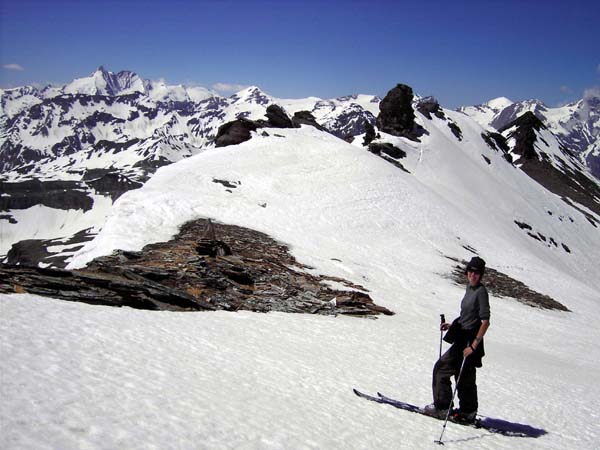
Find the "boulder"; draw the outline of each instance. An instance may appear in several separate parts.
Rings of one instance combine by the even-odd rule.
[[[441,109],[438,101],[432,96],[428,96],[421,99],[417,104],[417,110],[426,117],[430,120],[432,120],[432,114],[441,119],[445,119],[445,115]]]
[[[363,146],[369,146],[374,139],[376,138],[376,134],[375,129],[371,123],[367,121],[364,122],[365,134],[363,142]]]
[[[266,110],[266,114],[268,121],[268,126],[275,128],[294,128],[292,121],[284,110],[278,105],[273,104],[268,106]]]
[[[248,140],[251,138],[251,132],[256,130],[261,126],[252,120],[241,118],[225,124],[219,127],[215,141],[216,147],[221,147],[239,144]]]
[[[406,85],[398,84],[396,87],[389,91],[380,104],[380,112],[377,118],[377,126],[380,131],[396,136],[403,137],[413,140],[418,141],[418,137],[424,133],[423,128],[416,124],[414,111],[412,107],[413,95],[412,88]]]
[[[316,118],[308,111],[299,111],[294,114],[292,119],[292,123],[294,127],[299,127],[302,125],[309,125],[314,127],[322,131],[328,131],[324,127],[317,123]]]

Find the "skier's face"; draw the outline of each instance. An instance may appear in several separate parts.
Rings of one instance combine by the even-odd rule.
[[[470,286],[475,286],[480,283],[481,275],[479,272],[470,269],[468,270],[467,271],[467,278]]]

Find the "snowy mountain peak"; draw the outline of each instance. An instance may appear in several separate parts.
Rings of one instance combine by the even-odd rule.
[[[495,110],[499,110],[507,107],[514,103],[513,101],[505,97],[498,97],[487,102],[485,105]]]
[[[122,71],[116,74],[106,70],[103,66],[99,66],[97,70],[88,77],[76,79],[64,87],[63,92],[67,94],[78,94],[93,95],[114,96],[134,93],[135,92],[145,92],[143,82],[137,74],[129,71]]]
[[[247,103],[267,106],[273,100],[266,94],[257,86],[251,86],[238,92],[231,97],[235,103]]]

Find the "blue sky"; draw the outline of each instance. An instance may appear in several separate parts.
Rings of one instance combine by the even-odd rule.
[[[214,85],[256,85],[272,96],[287,98],[314,96],[328,98],[356,93],[383,95],[398,83],[409,84],[419,95],[434,95],[446,107],[477,104],[502,95],[515,100],[538,98],[553,106],[583,97],[583,90],[600,86],[600,1],[494,1],[284,1],[209,1],[45,0],[0,0],[0,86],[5,88],[31,84],[64,83],[90,74],[101,64],[110,71],[131,70],[148,79],[165,79],[169,84]]]

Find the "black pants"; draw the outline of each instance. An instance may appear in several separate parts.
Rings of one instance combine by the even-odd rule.
[[[444,353],[434,366],[432,387],[434,404],[437,409],[447,409],[451,407],[452,393],[451,377],[458,378],[463,358],[461,346],[454,345],[445,353]],[[460,404],[460,410],[465,413],[477,411],[478,407],[478,402],[476,380],[476,367],[470,364],[467,357],[457,388],[457,393]]]

